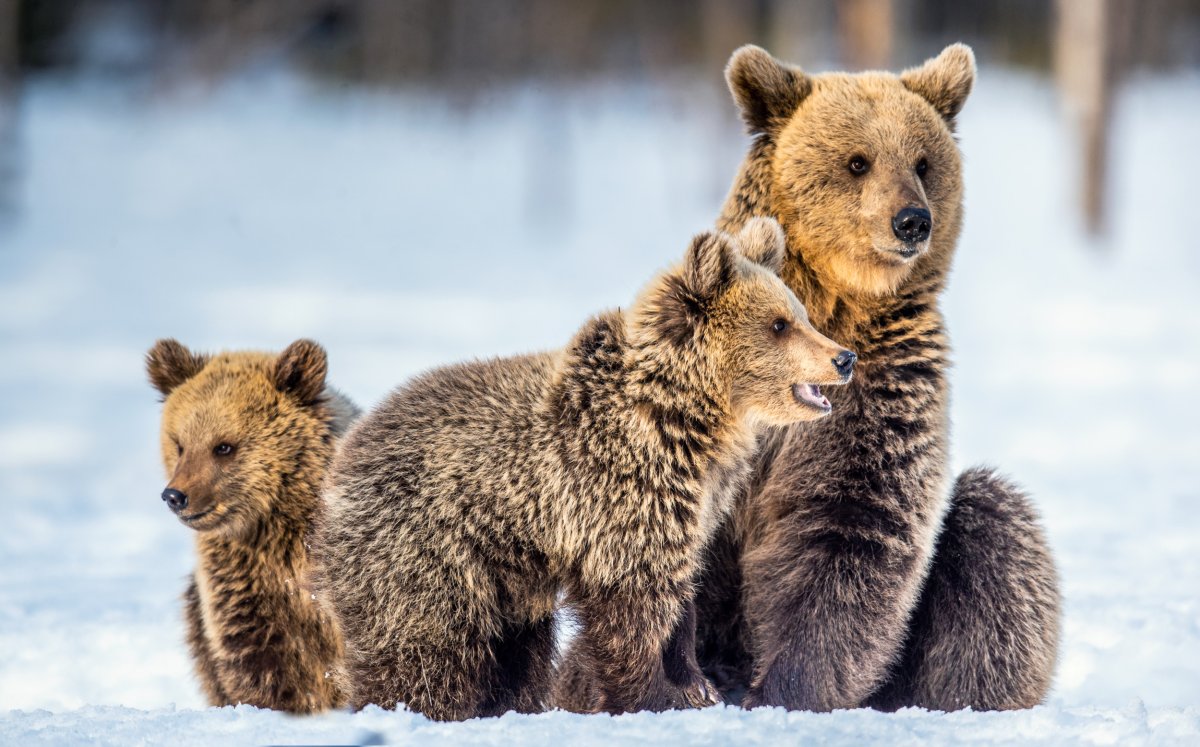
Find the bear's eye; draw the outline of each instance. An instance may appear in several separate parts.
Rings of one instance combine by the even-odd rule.
[[[856,175],[864,175],[869,169],[869,163],[864,157],[857,155],[850,159],[848,166],[850,172]]]
[[[213,452],[215,456],[227,456],[233,453],[234,447],[227,443],[221,443],[214,447]]]
[[[925,176],[928,169],[928,164],[926,159],[922,158],[917,162],[915,169],[916,174],[921,178],[924,179]]]
[[[183,448],[181,444],[177,441],[174,441],[177,450],[177,454],[178,456],[182,456],[183,452]]]
[[[781,335],[786,332],[789,326],[787,320],[780,318],[774,321],[771,327],[773,333],[777,335]]]

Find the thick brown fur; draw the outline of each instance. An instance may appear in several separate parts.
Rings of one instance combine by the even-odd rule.
[[[198,355],[173,340],[160,340],[147,354],[148,377],[164,397],[161,442],[169,489],[187,496],[176,512],[182,522],[196,531],[197,568],[184,596],[187,640],[202,688],[211,706],[246,704],[298,713],[312,713],[340,705],[345,699],[332,675],[342,656],[342,642],[331,618],[318,607],[308,581],[309,563],[305,542],[336,441],[357,413],[352,404],[325,384],[326,356],[323,349],[308,340],[296,341],[280,355],[246,352]]]
[[[400,705],[443,721],[545,708],[551,683],[556,596],[562,591],[579,619],[578,659],[596,688],[595,708],[615,712],[701,706],[717,699],[691,655],[690,666],[664,666],[663,652],[689,604],[701,549],[728,511],[747,471],[759,424],[784,424],[823,416],[824,412],[796,399],[793,384],[843,382],[832,360],[844,350],[813,331],[802,308],[776,275],[784,238],[774,221],[751,221],[737,238],[711,232],[695,238],[682,264],[655,279],[627,312],[614,311],[592,318],[563,351],[460,364],[428,372],[401,387],[348,434],[331,470],[316,546],[322,571],[319,584],[347,639],[345,678],[352,707]]]
[[[949,343],[939,305],[963,219],[961,158],[952,135],[956,118],[972,87],[975,70],[970,48],[952,44],[937,58],[898,76],[884,73],[807,75],[752,47],[735,52],[728,70],[729,82],[756,139],[722,214],[721,226],[731,231],[754,215],[775,215],[788,233],[788,255],[782,275],[808,308],[817,329],[858,349],[861,361],[853,384],[831,393],[836,413],[830,419],[777,433],[760,468],[759,487],[739,505],[729,537],[737,548],[712,551],[737,558],[742,585],[739,608],[731,617],[745,621],[739,635],[750,658],[747,703],[822,710],[858,706],[889,693],[888,706],[997,708],[1029,707],[1044,699],[1054,671],[1059,627],[1059,595],[1056,571],[1028,497],[986,471],[969,472],[951,492],[947,477]],[[910,260],[902,257],[890,221],[899,209],[925,206],[932,216],[932,235]],[[724,636],[720,614],[701,620],[702,636]],[[868,171],[857,176],[847,166],[856,155],[866,160]]]
[[[972,87],[975,70],[970,48],[952,44],[937,58],[898,76],[885,73],[808,75],[753,46],[736,51],[726,72],[731,91],[755,140],[726,203],[719,226],[732,232],[753,216],[776,216],[788,236],[783,278],[806,306],[817,330],[856,349],[861,359],[853,383],[830,393],[835,414],[819,422],[777,429],[763,439],[753,482],[709,551],[697,598],[699,659],[705,671],[728,697],[755,705],[821,710],[862,706],[996,709],[1028,707],[1043,701],[1053,676],[1059,633],[1058,574],[1028,496],[986,470],[968,470],[951,490],[948,472],[949,343],[939,304],[960,231],[962,208],[961,158],[953,136],[955,120]],[[933,220],[929,239],[906,245],[893,230],[892,217],[905,208],[925,208]],[[564,683],[579,681],[567,666]]]

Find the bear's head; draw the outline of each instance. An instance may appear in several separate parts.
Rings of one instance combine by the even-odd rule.
[[[831,291],[875,297],[893,292],[921,265],[939,272],[947,267],[960,231],[962,192],[961,158],[953,135],[955,120],[972,88],[976,69],[971,49],[956,43],[921,66],[896,75],[882,72],[807,74],[750,45],[735,51],[726,70],[727,83],[750,131],[758,138],[757,153],[770,162],[750,166],[763,169],[769,209],[785,227],[791,252]]]
[[[713,378],[727,383],[733,413],[764,424],[781,425],[823,417],[831,411],[830,402],[820,393],[819,385],[847,383],[857,356],[819,333],[810,325],[805,308],[778,275],[786,245],[781,227],[773,218],[751,218],[737,236],[708,231],[693,238],[682,263],[654,282],[636,305],[639,333],[669,347],[673,356],[709,371]]]
[[[300,507],[284,504],[292,495],[288,484],[301,480],[316,484],[331,450],[331,428],[336,429],[337,410],[325,385],[327,362],[325,350],[311,340],[297,340],[278,355],[249,352],[224,353],[212,356],[193,353],[174,339],[158,340],[145,359],[150,382],[164,397],[161,431],[162,457],[169,481],[161,497],[185,525],[202,532],[217,531],[226,536],[244,534],[268,516],[295,513]]]

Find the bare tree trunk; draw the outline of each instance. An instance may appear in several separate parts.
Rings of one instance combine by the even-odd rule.
[[[839,0],[837,7],[838,33],[843,64],[852,69],[885,69],[890,67],[893,54],[894,9],[892,0]]]
[[[767,24],[765,40],[769,51],[777,57],[809,67],[835,61],[838,41],[829,31],[834,25],[834,8],[824,3],[796,2],[792,0],[767,0]]]
[[[15,176],[17,153],[17,133],[18,119],[17,115],[19,70],[19,0],[0,0],[0,220],[7,218],[12,209],[12,193]]]
[[[705,0],[699,4],[703,50],[703,59],[706,67],[719,71],[734,49],[742,45],[755,40],[756,31],[752,8],[745,4],[726,2],[722,0]]]
[[[1112,116],[1112,101],[1117,68],[1114,51],[1120,30],[1128,24],[1115,24],[1128,10],[1112,0],[1092,0],[1088,2],[1057,0],[1055,62],[1059,86],[1068,116],[1080,140],[1080,205],[1085,226],[1094,236],[1105,230],[1104,212],[1107,190],[1110,124]]]
[[[433,3],[417,0],[398,2],[386,0],[365,0],[357,7],[361,20],[361,55],[357,72],[361,79],[376,82],[392,82],[410,76],[429,76],[436,72],[440,46],[445,44],[445,28],[449,10],[443,5],[436,9]]]
[[[15,80],[18,63],[19,23],[19,0],[0,0],[0,86],[7,87]]]

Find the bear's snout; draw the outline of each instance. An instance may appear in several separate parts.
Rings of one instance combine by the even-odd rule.
[[[932,217],[928,209],[917,207],[907,207],[902,209],[893,217],[892,224],[894,235],[906,244],[914,244],[926,241],[930,237],[932,226]]]
[[[857,354],[849,350],[844,350],[832,359],[832,363],[840,375],[844,378],[849,378],[853,371],[857,358]]]
[[[172,511],[177,513],[186,508],[188,504],[188,498],[186,494],[176,489],[168,487],[164,489],[161,495],[162,499]]]

